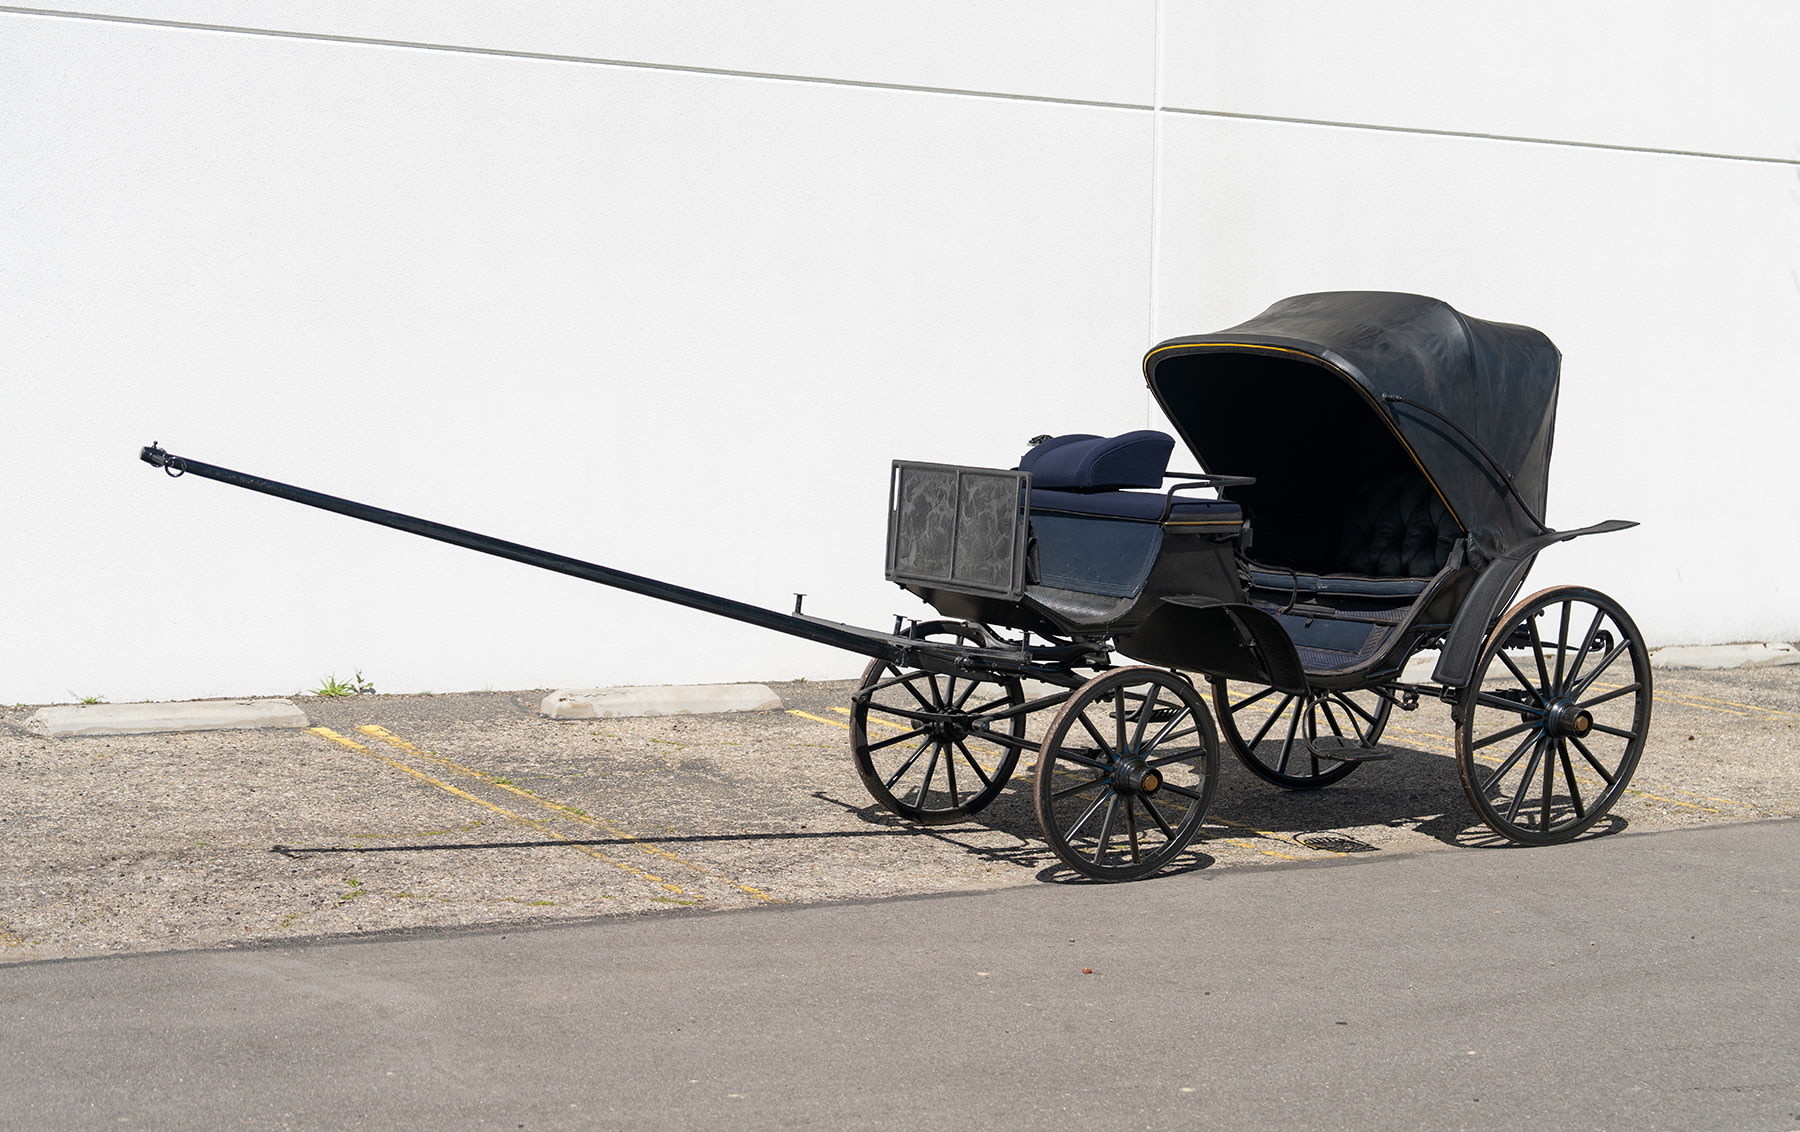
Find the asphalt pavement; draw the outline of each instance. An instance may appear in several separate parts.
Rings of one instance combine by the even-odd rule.
[[[1039,884],[965,894],[616,918],[608,921],[17,964],[1,969],[0,1128],[827,1128],[1788,1129],[1800,1127],[1799,820],[1605,836],[1552,849],[1393,853],[1269,867],[1188,871],[1133,885]]]

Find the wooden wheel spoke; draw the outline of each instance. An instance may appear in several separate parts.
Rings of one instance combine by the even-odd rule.
[[[925,803],[938,764],[940,749],[936,743],[931,743],[930,748],[930,756],[922,779],[919,786],[915,805],[921,809],[925,809]]]
[[[1150,797],[1146,796],[1141,799],[1146,812],[1156,824],[1166,837],[1173,839],[1177,836],[1174,830],[1160,812]]]
[[[1297,709],[1291,717],[1276,769],[1277,773],[1286,773],[1290,757],[1301,718],[1305,713],[1303,709]]]
[[[1093,857],[1096,862],[1103,861],[1112,836],[1114,822],[1119,808],[1119,795],[1115,792],[1109,792],[1104,801],[1106,805]]]
[[[1604,609],[1596,607],[1594,615],[1586,632],[1583,637],[1581,646],[1576,654],[1567,676],[1567,684],[1573,686],[1577,679],[1582,665],[1594,644],[1605,616]]]
[[[1573,602],[1565,599],[1561,604],[1561,617],[1556,648],[1555,679],[1549,686],[1559,693],[1562,689],[1567,653],[1569,626]]]
[[[1633,741],[1639,737],[1636,733],[1596,722],[1591,725],[1591,730]]]
[[[1228,704],[1228,711],[1234,715],[1241,709],[1258,702],[1268,696],[1276,693],[1276,688],[1269,686],[1239,701]],[[1287,697],[1291,701],[1292,697]],[[1276,710],[1280,710],[1279,706]]]
[[[930,744],[930,739],[926,737],[915,750],[884,782],[884,786],[891,791],[898,780],[914,765]]]
[[[1542,686],[1535,684],[1522,672],[1514,661],[1503,649],[1497,655],[1497,659],[1501,660],[1518,681],[1521,688],[1532,693],[1542,705],[1545,698]]]
[[[1144,735],[1154,714],[1156,702],[1162,689],[1160,685],[1152,685],[1151,691],[1137,710],[1135,724],[1131,741],[1131,749],[1142,754]],[[1165,726],[1164,733],[1169,729]]]
[[[1553,689],[1554,685],[1551,681],[1542,641],[1539,634],[1535,614],[1526,619],[1535,660],[1540,676],[1539,689]]]
[[[910,708],[871,703],[869,709],[910,721],[925,723],[940,722],[945,718],[943,712],[933,709],[921,711]]]
[[[1511,753],[1481,785],[1483,789],[1498,783],[1504,776],[1517,762],[1536,739],[1536,735],[1526,735]]]
[[[1575,776],[1571,760],[1565,743],[1558,739],[1557,747],[1564,776],[1577,817],[1585,817],[1586,811]]]
[[[991,787],[993,783],[990,777],[973,756],[961,739],[955,741],[956,748],[961,752],[963,758],[980,779],[985,787]]]
[[[1615,782],[1614,772],[1610,771],[1599,761],[1579,738],[1571,738],[1570,740],[1581,754],[1585,760],[1602,778],[1611,787]]]
[[[1485,736],[1481,739],[1471,744],[1472,749],[1478,750],[1497,742],[1501,741],[1523,732],[1541,729],[1542,725],[1540,721],[1528,721]]]
[[[1247,745],[1249,749],[1254,750],[1266,736],[1289,706],[1294,703],[1296,697],[1292,695],[1287,695],[1281,704],[1270,714],[1256,734]]]
[[[1197,758],[1204,759],[1205,751],[1203,747],[1196,746],[1173,753],[1161,756],[1157,758],[1145,760],[1147,766],[1158,768],[1176,763],[1186,762]]]
[[[1088,717],[1085,711],[1078,714],[1078,719],[1081,725],[1099,745],[1099,750],[1104,753],[1109,763],[1116,760],[1117,756],[1115,749],[1111,747],[1100,731]]]
[[[1548,829],[1551,824],[1551,818],[1556,765],[1554,748],[1556,743],[1552,742],[1546,744],[1543,772],[1543,787],[1541,809],[1540,829]]]
[[[899,743],[918,737],[924,733],[924,729],[920,728],[905,733],[868,744],[866,749],[871,752],[881,750]]]
[[[1112,764],[1104,760],[1083,755],[1070,750],[1064,749],[1057,754],[1058,761],[1067,761],[1086,768],[1104,773],[1111,773]]]
[[[1317,707],[1324,717],[1334,737],[1341,740],[1345,738],[1333,712],[1332,712],[1329,698],[1324,698],[1317,701]]]
[[[1632,643],[1631,639],[1622,637],[1621,641],[1611,650],[1581,682],[1573,687],[1569,694],[1578,699],[1612,664],[1618,657],[1628,650]]]
[[[1574,705],[1579,709],[1586,709],[1636,692],[1643,686],[1635,682],[1630,684],[1614,689],[1592,699],[1578,702]]]
[[[1536,777],[1536,772],[1542,758],[1546,741],[1543,736],[1539,736],[1533,745],[1531,758],[1514,794],[1507,815],[1507,820],[1511,822],[1516,821],[1517,814]]]
[[[1075,785],[1051,792],[1050,797],[1055,801],[1089,789],[1096,785],[1108,783],[1110,776],[1102,776],[1086,780]]]

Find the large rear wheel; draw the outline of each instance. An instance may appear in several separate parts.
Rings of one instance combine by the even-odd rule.
[[[1354,771],[1360,763],[1387,756],[1377,747],[1392,710],[1392,702],[1375,691],[1363,689],[1322,692],[1289,693],[1265,686],[1230,685],[1223,679],[1212,680],[1214,704],[1225,741],[1239,761],[1264,780],[1289,789],[1317,789],[1335,783]]]
[[[1492,631],[1457,708],[1455,740],[1458,767],[1465,794],[1484,823],[1504,837],[1523,844],[1550,844],[1569,840],[1598,822],[1624,793],[1646,743],[1653,701],[1648,652],[1634,623],[1619,605],[1601,592],[1579,587],[1560,587],[1534,593],[1511,609]]]

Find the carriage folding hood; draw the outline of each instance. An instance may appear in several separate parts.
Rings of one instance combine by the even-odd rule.
[[[1395,475],[1422,476],[1479,555],[1495,556],[1543,533],[1561,354],[1545,335],[1531,328],[1470,318],[1435,298],[1390,292],[1338,292],[1285,298],[1247,322],[1218,333],[1173,339],[1151,349],[1144,362],[1147,383],[1169,419],[1205,471],[1257,477],[1255,486],[1226,489],[1224,495],[1243,504],[1256,520],[1256,557],[1304,568],[1331,569],[1331,549],[1321,542],[1316,520],[1353,495]]]

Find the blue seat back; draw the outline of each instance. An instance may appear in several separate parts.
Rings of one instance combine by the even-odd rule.
[[[1110,437],[1076,434],[1051,438],[1036,445],[1021,458],[1017,470],[1031,472],[1034,488],[1079,492],[1099,492],[1131,487],[1160,488],[1175,441],[1169,435],[1153,430],[1141,430]]]

